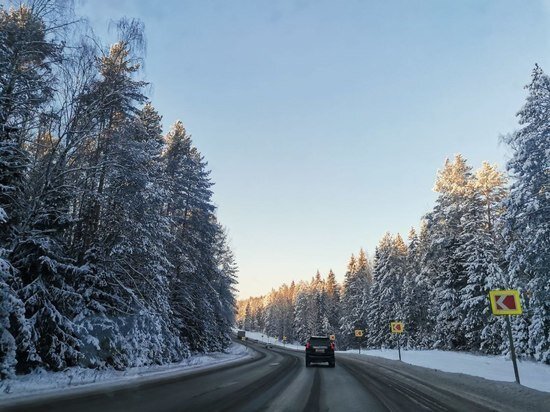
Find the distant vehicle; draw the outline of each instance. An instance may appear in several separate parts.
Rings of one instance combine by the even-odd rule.
[[[329,362],[328,363],[330,367],[335,367],[335,346],[328,336],[313,336],[308,339],[306,346],[305,352],[306,358],[306,367],[309,367],[311,363]]]

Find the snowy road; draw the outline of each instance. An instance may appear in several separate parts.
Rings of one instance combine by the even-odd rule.
[[[507,411],[518,410],[541,411],[550,404],[550,394],[537,391],[510,383],[489,381],[479,378],[441,372],[385,359],[352,355],[338,355],[336,369],[323,366],[305,367],[303,353],[275,348],[267,349],[254,344],[257,354],[255,358],[209,370],[125,387],[82,394],[67,394],[46,400],[23,403],[3,409],[7,411],[167,411],[259,411],[396,411],[427,410],[446,411],[453,410],[476,411],[494,410]]]

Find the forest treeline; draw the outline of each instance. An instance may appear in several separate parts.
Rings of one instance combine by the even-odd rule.
[[[519,289],[524,315],[511,317],[516,350],[522,356],[550,364],[550,79],[538,65],[534,67],[525,105],[518,113],[520,128],[503,139],[512,153],[505,173],[485,161],[475,172],[462,155],[447,161],[437,175],[434,189],[438,195],[433,209],[423,216],[418,230],[412,229],[405,240],[399,235],[385,234],[377,246],[372,260],[361,250],[357,257],[352,255],[342,284],[338,284],[332,269],[324,279],[319,272],[308,282],[286,284],[264,296],[238,301],[237,323],[239,327],[302,343],[312,334],[335,334],[340,349],[357,347],[354,329],[366,329],[363,345],[373,348],[393,347],[396,343],[389,326],[391,321],[403,321],[406,327],[401,341],[409,348],[432,348],[481,352],[491,354],[508,354],[509,347],[504,318],[492,316],[487,292],[494,289]]]
[[[181,122],[176,122],[167,134],[163,134],[160,115],[145,95],[148,84],[139,77],[145,48],[143,24],[126,18],[116,22],[117,42],[106,48],[85,23],[72,15],[69,2],[37,0],[10,9],[0,5],[0,379],[39,368],[58,370],[75,365],[94,368],[135,366],[179,361],[194,351],[221,350],[228,345],[235,312],[236,266],[223,229],[216,218],[209,167]]]

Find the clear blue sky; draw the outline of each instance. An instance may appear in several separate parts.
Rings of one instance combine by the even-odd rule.
[[[342,280],[349,255],[364,246],[370,254],[385,231],[406,233],[432,207],[435,196],[432,191],[435,175],[446,158],[460,152],[477,168],[483,159],[504,165],[508,149],[499,143],[499,136],[517,129],[515,114],[523,103],[526,85],[535,61],[550,73],[550,3],[535,1],[352,1],[273,1],[269,0],[231,1],[144,1],[80,0],[78,12],[88,16],[97,33],[104,34],[110,20],[126,15],[143,20],[148,41],[145,78],[153,84],[149,97],[164,117],[165,131],[177,118],[183,121],[211,166],[219,218],[227,226],[240,270],[240,297],[262,294],[290,279],[309,279],[318,269],[325,275],[331,267]]]

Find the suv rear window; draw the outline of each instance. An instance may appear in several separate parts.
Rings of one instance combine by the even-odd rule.
[[[311,346],[315,347],[316,346],[329,346],[330,342],[329,338],[311,338],[310,341]]]

